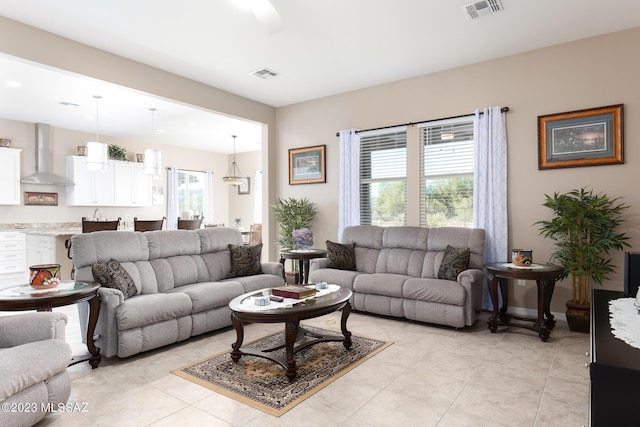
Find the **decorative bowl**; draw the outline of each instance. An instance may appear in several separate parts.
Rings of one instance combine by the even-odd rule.
[[[528,266],[532,264],[532,250],[528,249],[512,249],[512,261],[514,265],[519,266]]]
[[[30,286],[36,289],[47,289],[54,288],[60,284],[60,264],[43,264],[41,265],[36,265],[30,266],[30,280],[29,282]]]

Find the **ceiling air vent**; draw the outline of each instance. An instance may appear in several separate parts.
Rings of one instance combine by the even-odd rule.
[[[250,72],[251,75],[258,77],[262,79],[265,79],[273,77],[278,76],[278,73],[274,71],[267,68],[257,70],[253,71]]]
[[[466,5],[463,7],[469,19],[476,19],[482,16],[499,12],[505,10],[500,0],[484,0]]]

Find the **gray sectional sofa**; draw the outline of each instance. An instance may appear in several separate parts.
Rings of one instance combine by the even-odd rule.
[[[120,290],[102,286],[98,292],[101,299],[101,307],[95,332],[97,336],[96,343],[104,357],[125,357],[184,340],[190,337],[231,325],[228,303],[235,297],[247,292],[263,288],[283,285],[282,265],[276,262],[262,262],[262,274],[230,278],[231,266],[229,244],[243,246],[243,238],[237,229],[216,227],[196,230],[166,230],[147,232],[105,231],[73,235],[72,250],[76,281],[94,281],[92,265],[117,260],[135,285],[135,295],[127,298]],[[82,326],[86,325],[88,305],[79,307]]]
[[[325,258],[311,260],[309,282],[314,283],[322,281],[347,287],[353,291],[352,306],[355,310],[425,322],[457,327],[472,326],[481,310],[482,288],[484,279],[483,260],[486,233],[481,229],[446,227],[442,228],[354,226],[344,229],[342,244],[355,244],[355,270],[345,270],[327,267],[329,261]],[[458,274],[455,280],[439,279],[438,275],[447,246],[462,249],[470,248],[468,269]]]

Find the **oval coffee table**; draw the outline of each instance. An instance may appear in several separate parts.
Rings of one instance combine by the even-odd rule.
[[[247,293],[235,298],[228,304],[232,312],[231,319],[237,334],[237,340],[232,346],[231,357],[235,363],[244,355],[251,355],[265,358],[273,361],[285,368],[287,377],[293,381],[297,373],[297,366],[295,362],[295,354],[305,348],[318,343],[332,341],[343,342],[344,347],[349,350],[352,344],[351,333],[347,329],[347,320],[351,310],[349,300],[352,294],[350,290],[332,285],[331,290],[334,286],[338,289],[328,294],[314,297],[286,307],[279,307],[273,302],[266,306],[257,306],[252,300],[257,296],[264,296],[271,295],[271,288]],[[249,323],[285,323],[285,342],[274,347],[258,349],[254,348],[242,347],[244,336],[244,322]],[[328,336],[320,335],[307,330],[300,325],[301,320],[313,318],[334,312],[342,309],[341,322],[341,329],[342,335]],[[278,356],[273,351],[285,348],[285,354]],[[305,336],[313,338],[296,345],[299,340]],[[286,298],[285,302],[292,301]]]

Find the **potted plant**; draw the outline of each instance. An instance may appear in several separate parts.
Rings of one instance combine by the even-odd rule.
[[[275,220],[279,223],[280,229],[279,238],[275,241],[282,249],[291,249],[293,246],[293,239],[292,234],[294,230],[310,227],[316,217],[318,212],[315,204],[306,198],[298,199],[293,198],[283,199],[279,198],[276,203],[271,206],[271,210]]]
[[[126,161],[127,159],[126,149],[124,147],[114,144],[109,144],[108,147],[108,156],[110,159],[117,160],[121,160]]]
[[[563,194],[545,195],[546,200],[543,205],[554,211],[551,221],[538,221],[541,236],[556,240],[555,249],[550,259],[557,261],[564,269],[558,279],[571,278],[573,294],[572,299],[566,302],[568,327],[573,331],[589,332],[589,292],[591,280],[600,286],[616,268],[608,255],[611,250],[620,250],[629,245],[627,235],[616,230],[623,222],[621,214],[628,206],[614,198],[581,188],[572,190]]]

